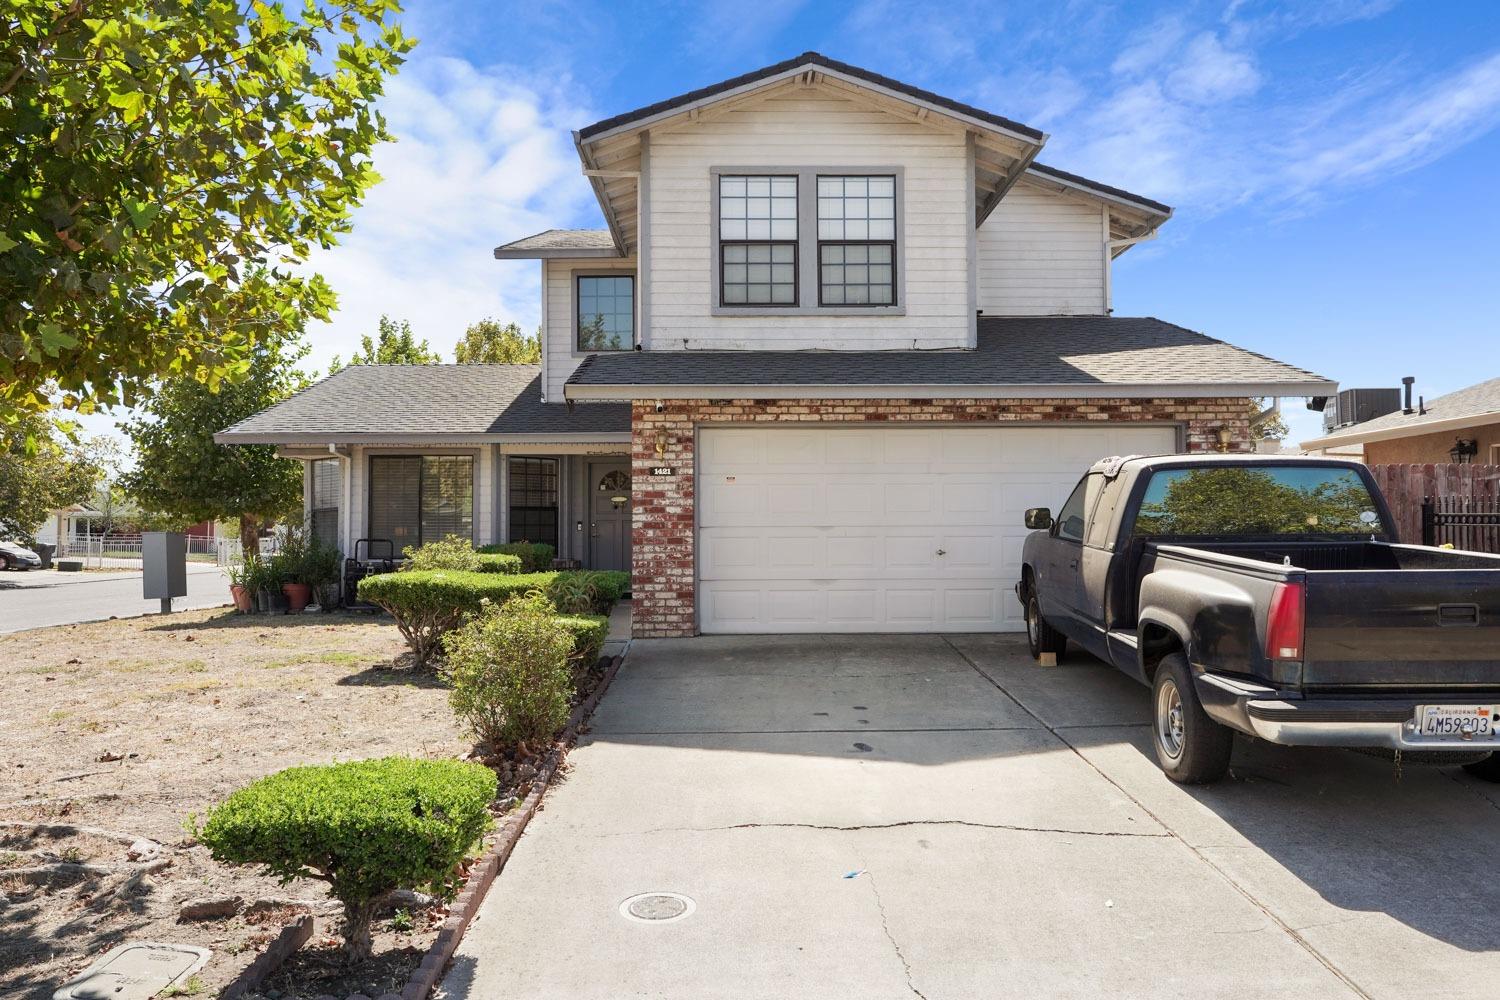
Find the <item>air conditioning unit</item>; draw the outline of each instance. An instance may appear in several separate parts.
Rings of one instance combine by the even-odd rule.
[[[1343,390],[1329,399],[1323,411],[1325,432],[1358,424],[1401,409],[1401,390],[1393,388],[1362,388]]]

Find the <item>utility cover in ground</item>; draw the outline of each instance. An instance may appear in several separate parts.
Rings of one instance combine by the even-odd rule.
[[[168,987],[182,982],[205,965],[212,953],[207,949],[185,945],[137,942],[125,944],[110,951],[72,980],[53,993],[54,1000],[147,1000]]]

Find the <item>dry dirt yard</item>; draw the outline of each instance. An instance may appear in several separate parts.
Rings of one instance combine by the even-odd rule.
[[[187,838],[183,824],[250,780],[291,765],[384,756],[462,757],[471,749],[446,704],[446,690],[435,679],[404,670],[404,645],[390,620],[347,614],[265,617],[214,610],[33,630],[4,637],[0,649],[0,997],[41,999],[100,954],[125,940],[175,942],[209,947],[215,954],[193,987],[210,996],[237,974],[296,911],[284,901],[307,900],[318,921],[312,949],[338,928],[322,883],[279,884],[214,862]],[[376,951],[426,948],[442,918],[439,910],[381,925]],[[240,896],[248,909],[228,919],[179,920],[187,901]],[[132,858],[131,844],[142,837],[162,846],[161,854]]]

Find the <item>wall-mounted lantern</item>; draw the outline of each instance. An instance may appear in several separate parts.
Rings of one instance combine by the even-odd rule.
[[[1217,429],[1216,434],[1219,453],[1228,453],[1232,437],[1231,431],[1227,425],[1220,425]]]
[[[1455,441],[1455,446],[1448,451],[1453,462],[1457,464],[1468,464],[1478,453],[1478,444],[1477,439],[1464,439],[1460,438]]]

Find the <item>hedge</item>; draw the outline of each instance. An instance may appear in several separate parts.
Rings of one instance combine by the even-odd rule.
[[[524,542],[516,542],[481,546],[476,551],[482,554],[499,554],[514,555],[521,560],[521,572],[529,573],[550,570],[556,554],[555,548],[551,544]]]
[[[413,653],[418,667],[424,667],[438,649],[442,634],[458,626],[465,616],[480,612],[486,599],[499,606],[509,599],[535,590],[551,596],[569,583],[586,582],[594,596],[588,611],[605,612],[629,587],[629,575],[622,572],[556,572],[513,574],[435,570],[431,571],[406,571],[365,577],[358,585],[358,597],[390,612]],[[569,613],[583,609],[566,608]]]
[[[573,651],[570,658],[576,669],[586,669],[592,666],[599,656],[608,633],[608,618],[602,615],[559,615],[558,620],[573,635]]]
[[[523,573],[523,561],[520,556],[512,554],[479,552],[477,556],[479,563],[479,572],[487,573],[517,575]]]
[[[422,760],[393,757],[318,766],[293,767],[260,779],[236,791],[211,812],[196,836],[220,862],[262,865],[264,872],[285,882],[310,877],[329,882],[331,894],[344,904],[346,953],[352,961],[369,956],[371,919],[381,898],[393,890],[440,884],[466,855],[490,825],[489,805],[497,791],[496,775],[486,766],[449,760]]]

